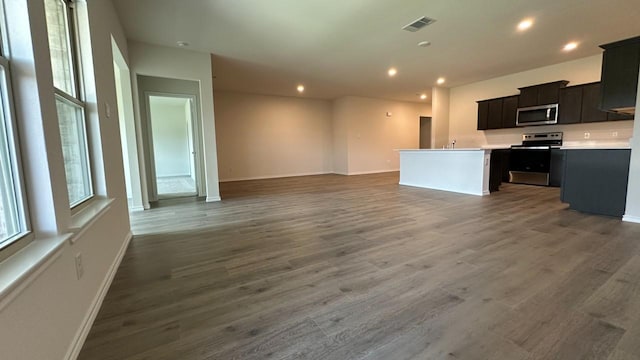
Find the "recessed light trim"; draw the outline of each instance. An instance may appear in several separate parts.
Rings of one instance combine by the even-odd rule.
[[[177,46],[182,47],[186,47],[190,45],[188,42],[184,41],[177,41]]]
[[[395,77],[393,76],[397,75],[397,69],[393,67],[389,69],[388,72],[387,72],[390,77]]]
[[[441,85],[445,83],[446,81],[446,79],[442,77],[441,77],[437,79],[437,84]]]
[[[427,95],[423,93],[423,94],[420,95],[420,99],[424,100],[427,99]]]
[[[533,24],[533,19],[524,19],[518,24],[517,29],[520,31],[525,31],[529,29]]]
[[[427,47],[431,45],[431,42],[429,41],[422,41],[418,43],[418,46],[421,47]]]
[[[297,86],[297,90],[299,93],[303,93],[305,91],[305,87],[303,85],[299,85]]]
[[[571,43],[567,43],[563,48],[563,50],[568,52],[569,51],[575,50],[578,46],[578,43],[576,42],[569,42]]]

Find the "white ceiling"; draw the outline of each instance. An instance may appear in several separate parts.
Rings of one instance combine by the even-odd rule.
[[[481,80],[601,53],[598,45],[640,35],[640,0],[404,0],[114,0],[115,4],[128,37],[133,40],[174,47],[177,41],[190,42],[188,49],[214,54],[214,88],[218,89],[270,94],[298,96],[295,90],[298,83],[305,84],[305,97],[330,98],[351,95],[418,101],[416,93],[429,92],[439,75],[447,78],[445,86],[453,87]],[[403,31],[402,27],[422,16],[435,18],[437,22],[415,33]],[[536,19],[533,27],[523,34],[516,31],[517,22],[528,17]],[[565,54],[560,48],[569,41],[579,41],[578,50]],[[398,75],[391,79],[385,73],[390,66],[398,68]],[[417,43],[426,39],[433,44],[426,48],[417,47]]]

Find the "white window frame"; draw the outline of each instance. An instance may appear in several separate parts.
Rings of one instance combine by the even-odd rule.
[[[74,88],[75,96],[54,86],[55,96],[70,105],[81,109],[83,116],[83,124],[84,152],[88,175],[89,195],[70,204],[69,205],[72,210],[92,199],[95,197],[95,192],[93,175],[93,160],[91,155],[86,106],[83,76],[80,49],[80,44],[78,30],[78,23],[77,14],[75,10],[75,4],[73,0],[54,0],[63,2],[66,7],[65,19],[67,24],[68,38],[69,60],[71,63],[71,74],[72,84]]]
[[[8,56],[8,38],[5,24],[4,3],[0,0],[0,95],[0,105],[4,114],[4,123],[0,125],[5,128],[8,148],[9,148],[10,174],[16,200],[15,206],[17,221],[20,231],[15,235],[0,242],[0,262],[26,245],[33,237],[28,209],[28,205],[24,181],[17,126],[11,82],[10,60]]]

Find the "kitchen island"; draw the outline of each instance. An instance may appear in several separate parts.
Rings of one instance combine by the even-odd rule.
[[[478,148],[466,149],[404,149],[398,150],[400,154],[400,185],[419,187],[481,196],[489,194],[490,162],[491,150]]]

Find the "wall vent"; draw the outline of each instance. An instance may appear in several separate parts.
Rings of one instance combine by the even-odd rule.
[[[412,32],[416,32],[421,29],[435,22],[436,21],[435,19],[424,17],[422,17],[418,19],[407,25],[406,25],[401,29]]]

